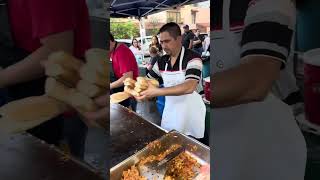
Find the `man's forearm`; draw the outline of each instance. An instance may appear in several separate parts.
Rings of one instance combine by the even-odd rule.
[[[129,72],[124,74],[122,77],[115,81],[110,84],[110,89],[118,88],[119,87],[124,86],[124,80],[127,78],[133,78],[133,72],[131,71]]]
[[[221,72],[214,74],[211,81],[212,82],[211,87],[212,106],[217,107],[223,107],[236,105],[259,101],[263,100],[270,90],[271,87],[274,80],[277,79],[281,63],[276,61],[261,57],[260,60],[250,63],[241,64],[234,68]]]
[[[19,62],[8,67],[2,70],[0,70],[0,87],[4,87],[12,85],[19,83],[26,82],[40,77],[44,75],[44,70],[39,61],[46,60],[48,56],[52,51],[44,46],[42,46],[31,54]]]

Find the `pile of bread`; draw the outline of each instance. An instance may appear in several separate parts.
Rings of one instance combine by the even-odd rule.
[[[75,109],[81,114],[99,109],[93,99],[108,92],[109,86],[109,75],[107,59],[108,53],[106,50],[94,48],[86,51],[85,55],[86,63],[64,52],[55,52],[49,55],[47,61],[43,62],[45,73],[48,77],[45,84],[45,93],[43,96],[31,97],[11,102],[5,105],[0,108],[0,133],[14,133],[24,131],[34,127],[68,110]],[[102,122],[98,122],[99,125],[106,128],[107,119]]]
[[[137,80],[135,80],[131,78],[126,78],[123,83],[124,83],[124,92],[121,92],[113,94],[110,97],[110,102],[113,103],[118,103],[123,101],[132,96],[134,96],[139,97],[141,92],[142,92],[147,89],[148,89],[149,85],[149,83],[154,86],[158,87],[159,86],[159,82],[158,81],[154,79],[150,79],[145,77],[137,77]]]

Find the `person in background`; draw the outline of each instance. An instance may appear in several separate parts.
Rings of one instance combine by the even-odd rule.
[[[150,58],[151,56],[149,63],[148,61],[146,73],[147,75],[151,69],[152,71],[152,69],[154,65],[161,57],[159,54],[158,48],[157,48],[154,46],[150,46],[149,50],[150,54]]]
[[[2,19],[8,19],[7,24],[1,24],[0,33],[8,35],[5,41],[0,43],[1,66],[4,68],[0,72],[0,88],[8,88],[8,97],[10,101],[32,96],[39,96],[44,94],[45,77],[44,70],[40,62],[45,61],[50,53],[57,51],[64,51],[71,54],[80,59],[84,57],[85,51],[91,47],[89,17],[88,11],[85,0],[72,0],[68,1],[58,0],[49,0],[45,1],[37,0],[27,0],[23,1],[17,0],[11,0],[6,3],[1,3],[0,9],[1,13],[1,23],[6,22]],[[84,154],[84,150],[87,127],[75,112],[69,112],[67,116],[59,116],[36,127],[28,131],[28,132],[50,144],[60,145],[61,140],[66,139],[70,147],[71,153],[77,157],[82,158]],[[64,129],[68,130],[68,134],[64,134]],[[64,119],[69,119],[66,125]],[[12,44],[9,46],[2,46],[5,44]],[[13,42],[8,43],[9,39]]]
[[[131,78],[135,80],[138,77],[139,73],[138,65],[133,53],[132,52],[127,46],[123,44],[116,41],[111,33],[109,33],[110,53],[110,58],[112,62],[112,65],[113,73],[110,85],[110,94],[111,94],[124,91],[124,83],[123,83],[126,78]],[[131,106],[134,111],[136,110],[136,101],[132,98],[121,102],[120,104],[128,108],[131,104]]]
[[[162,48],[160,44],[157,36],[153,36],[152,38],[151,45],[150,43],[149,47],[153,47],[152,46],[157,48],[160,55],[162,55]]]
[[[198,29],[196,29],[195,35],[193,39],[193,50],[200,54],[201,55],[202,55],[203,49],[202,44],[203,40],[201,39],[200,38],[200,30]]]
[[[142,61],[143,57],[142,59],[143,54],[141,50],[141,47],[139,41],[137,39],[133,39],[130,47],[129,48],[135,57],[135,59],[136,59],[138,63],[142,63]]]
[[[193,32],[189,30],[189,26],[188,25],[184,25],[186,26],[183,26],[184,34],[183,32],[182,39],[182,44],[185,49],[192,49],[193,45],[194,34]]]

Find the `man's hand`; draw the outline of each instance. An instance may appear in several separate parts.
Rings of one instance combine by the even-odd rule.
[[[160,88],[155,87],[152,83],[148,81],[148,89],[145,90],[140,93],[141,96],[137,96],[135,97],[137,101],[141,101],[155,97],[159,96],[159,94]]]
[[[97,111],[95,112],[88,112],[84,114],[84,115],[86,119],[85,121],[90,125],[96,126],[98,121],[104,124],[107,120],[109,109],[108,111],[107,102],[108,97],[107,99],[108,94],[101,96],[95,99],[95,103],[101,108]]]

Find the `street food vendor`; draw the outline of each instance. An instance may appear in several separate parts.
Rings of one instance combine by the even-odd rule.
[[[293,115],[291,108],[277,97],[271,93],[271,86],[279,79],[279,74],[286,66],[287,60],[292,50],[290,49],[295,29],[295,6],[292,0],[217,0],[213,8],[214,28],[211,43],[214,49],[212,64],[212,100],[213,130],[210,139],[214,148],[213,165],[213,179],[236,180],[247,180],[251,179],[268,180],[282,180],[286,179],[295,180],[303,180],[306,162],[306,144]]]
[[[0,64],[3,68],[0,72],[0,88],[8,87],[9,91],[10,100],[14,100],[32,96],[39,96],[44,94],[45,78],[44,73],[44,69],[39,62],[46,60],[49,54],[56,51],[65,51],[75,55],[78,58],[84,57],[84,53],[90,46],[90,31],[88,11],[85,0],[73,0],[69,1],[55,0],[41,1],[27,0],[23,1],[17,0],[0,0],[0,18],[1,22],[0,27]],[[64,118],[60,116],[31,129],[29,132],[51,144],[59,145],[63,135]],[[76,144],[74,150],[71,146],[71,153],[79,157],[83,157],[86,132],[87,127],[79,118],[70,121],[72,128],[72,134],[76,133],[75,137],[70,144]]]
[[[182,40],[180,27],[175,23],[171,23],[164,24],[159,31],[160,35],[160,42],[164,51],[167,53],[163,56],[154,65],[152,69],[147,76],[151,78],[159,79],[162,78],[164,84],[164,88],[157,88],[150,85],[147,90],[141,92],[141,97],[135,97],[139,100],[160,96],[165,96],[166,100],[161,123],[161,127],[169,131],[174,129],[183,133],[194,137],[195,138],[204,138],[206,108],[201,96],[196,91],[198,85],[201,79],[202,65],[202,61],[199,55],[193,51],[182,46],[181,40]]]

